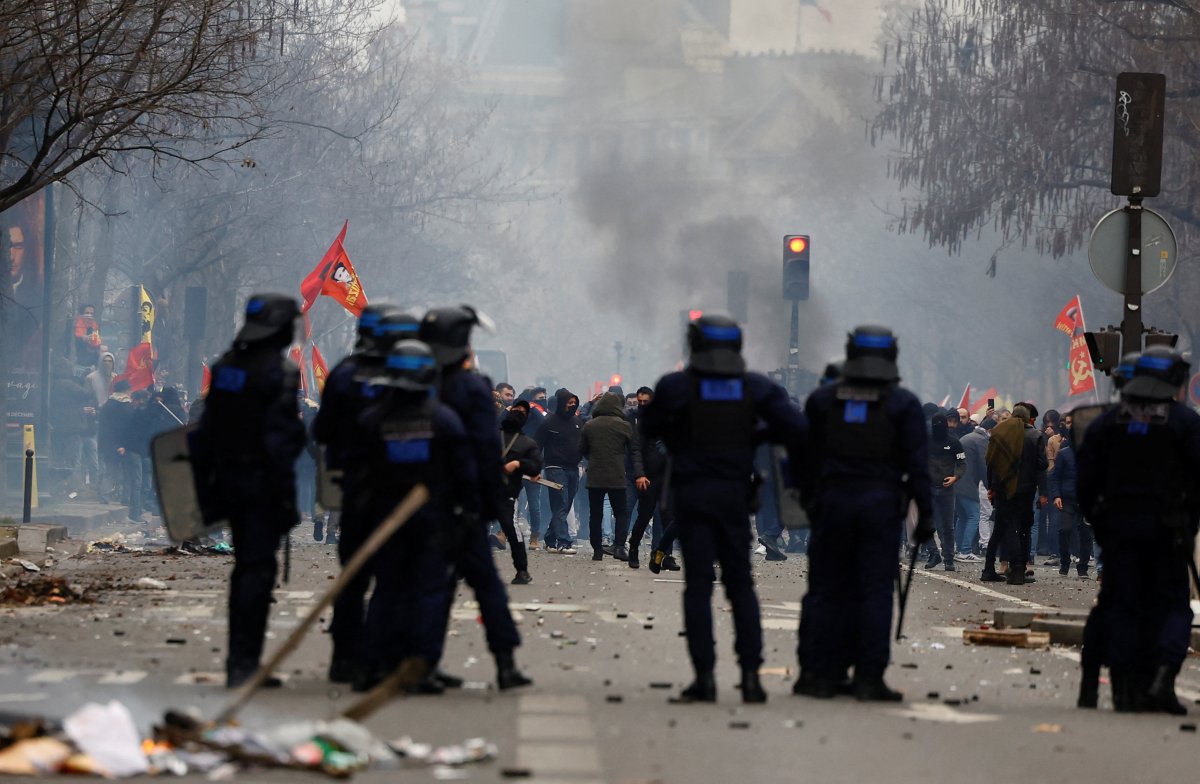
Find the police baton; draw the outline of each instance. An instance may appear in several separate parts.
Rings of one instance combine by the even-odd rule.
[[[226,724],[231,722],[273,671],[297,648],[305,635],[318,619],[320,615],[337,597],[381,547],[419,510],[426,504],[430,497],[428,489],[424,484],[417,484],[354,553],[330,588],[310,610],[308,614],[287,639],[240,689],[215,720],[215,724]]]
[[[898,643],[903,637],[902,630],[909,592],[912,584],[916,562],[920,548],[919,545],[914,544],[908,567],[908,571],[907,578],[899,595],[899,606],[898,619],[895,639]],[[899,584],[899,575],[897,580]]]

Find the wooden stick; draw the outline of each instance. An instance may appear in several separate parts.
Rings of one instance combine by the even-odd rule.
[[[334,583],[266,663],[260,666],[253,677],[242,686],[215,720],[216,724],[230,723],[270,675],[299,645],[303,638],[318,618],[321,612],[329,606],[383,544],[405,524],[430,498],[426,485],[420,484],[415,486],[384,521],[355,552]]]

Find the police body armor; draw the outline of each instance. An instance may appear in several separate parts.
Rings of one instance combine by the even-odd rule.
[[[1122,513],[1152,513],[1170,527],[1179,527],[1178,513],[1184,508],[1183,500],[1186,484],[1182,469],[1184,463],[1179,440],[1169,426],[1171,402],[1144,402],[1122,401],[1119,406],[1114,423],[1106,470],[1105,493],[1107,510]]]
[[[687,410],[686,446],[697,451],[715,452],[737,450],[753,450],[755,421],[753,402],[744,376],[718,377],[689,373],[692,384],[691,395]]]
[[[826,456],[838,459],[876,461],[897,463],[899,442],[897,433],[885,410],[885,404],[892,389],[890,385],[855,384],[849,381],[837,383],[834,403],[830,408],[826,425]]]
[[[433,416],[437,403],[431,397],[414,402],[386,403],[376,426],[383,445],[381,461],[372,465],[367,488],[386,488],[387,495],[401,497],[417,484],[431,485],[441,471],[437,463],[440,456],[435,448]]]

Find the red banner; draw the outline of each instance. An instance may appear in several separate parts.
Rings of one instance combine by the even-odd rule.
[[[1080,297],[1076,295],[1059,313],[1054,326],[1070,336],[1070,342],[1068,368],[1069,380],[1069,397],[1096,389],[1094,370],[1084,335],[1085,326]]]
[[[325,383],[329,373],[327,365],[315,342],[311,344],[311,359],[314,382],[318,395],[323,394]]]
[[[211,386],[211,381],[212,377],[211,370],[207,363],[202,361],[202,373],[200,393],[200,397],[206,397]]]
[[[343,246],[348,227],[348,220],[317,266],[301,283],[302,306],[301,311],[305,314],[320,295],[330,296],[355,316],[360,316],[368,301],[358,276]]]
[[[114,378],[113,382],[124,380],[128,381],[133,392],[151,387],[154,382],[154,355],[152,345],[144,342],[133,347],[128,353],[125,371]]]

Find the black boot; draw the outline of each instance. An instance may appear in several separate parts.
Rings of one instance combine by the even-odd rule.
[[[695,680],[677,696],[669,699],[671,704],[689,704],[701,702],[715,703],[717,698],[715,680],[711,671],[704,673],[697,673]]]
[[[1079,695],[1076,707],[1084,709],[1094,709],[1098,707],[1100,668],[1084,667],[1081,672],[1081,679]]]
[[[899,702],[903,700],[903,694],[888,687],[883,679],[882,674],[860,676],[856,673],[853,684],[854,696],[860,701]]]
[[[322,542],[324,538],[324,521],[322,518],[318,518],[313,521],[314,526],[313,535],[314,540],[318,542]]]
[[[767,695],[761,683],[757,668],[747,668],[742,670],[741,686],[742,698],[743,703],[754,704],[767,703]]]
[[[1113,703],[1115,712],[1128,713],[1139,712],[1141,708],[1141,695],[1136,685],[1134,675],[1130,673],[1110,673]]]
[[[652,552],[651,557],[648,562],[648,567],[651,572],[655,574],[660,573],[664,561],[667,557],[667,554],[662,550],[657,549]]]
[[[512,585],[526,585],[532,583],[532,578],[527,570],[519,570],[511,581]]]
[[[334,683],[352,683],[355,679],[358,670],[357,666],[352,658],[340,658],[335,655],[331,662],[328,673],[328,679]]]
[[[495,652],[497,668],[497,682],[499,690],[505,690],[532,685],[533,681],[521,673],[516,667],[512,651]]]
[[[811,672],[802,669],[798,678],[793,687],[793,694],[800,696],[806,696],[818,699],[832,699],[837,693],[836,684],[833,679],[817,675]]]
[[[464,679],[453,675],[439,669],[435,669],[432,676],[443,688],[448,688],[455,689],[462,688],[464,684]]]
[[[628,557],[627,562],[629,567],[633,569],[638,569],[640,566],[638,555],[638,549],[636,545],[631,545],[628,550]]]
[[[1146,695],[1146,709],[1151,711],[1162,712],[1173,715],[1187,715],[1187,709],[1179,700],[1175,692],[1175,682],[1177,671],[1173,668],[1166,665],[1160,665],[1156,671]]]
[[[662,568],[668,571],[679,571],[682,569],[672,555],[667,554],[662,562]]]

